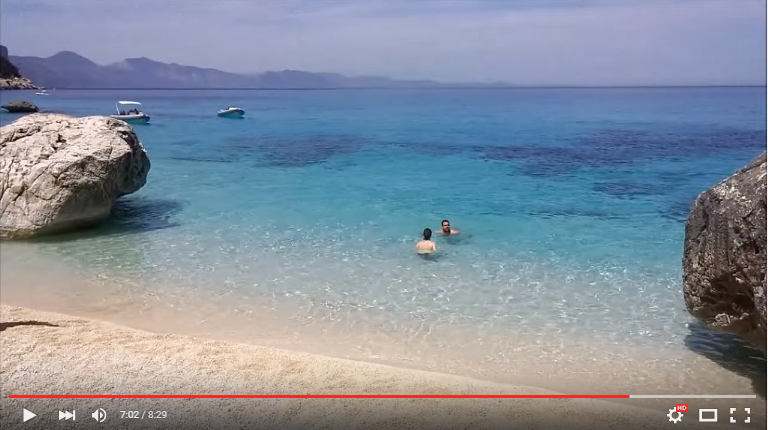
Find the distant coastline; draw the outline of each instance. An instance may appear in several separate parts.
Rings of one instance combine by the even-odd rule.
[[[764,87],[766,83],[747,85],[716,84],[694,85],[587,85],[547,84],[543,83],[532,85],[514,83],[515,77],[511,75],[510,80],[489,82],[446,82],[430,79],[399,79],[382,76],[349,76],[333,72],[314,72],[289,69],[256,73],[234,73],[216,69],[162,62],[144,57],[126,59],[112,64],[102,65],[71,51],[63,51],[48,57],[22,56],[7,56],[17,68],[21,75],[31,80],[37,87],[81,90],[88,89],[111,90],[127,89],[166,90],[212,89],[223,90],[278,90],[359,89],[363,90],[376,89],[514,89],[529,88],[533,89],[550,88],[566,89],[575,88],[675,88],[738,87]]]

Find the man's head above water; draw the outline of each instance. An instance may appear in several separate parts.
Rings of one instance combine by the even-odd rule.
[[[459,231],[451,227],[451,224],[449,220],[445,219],[446,220],[442,220],[441,225],[440,234],[445,235],[455,235],[459,233]]]

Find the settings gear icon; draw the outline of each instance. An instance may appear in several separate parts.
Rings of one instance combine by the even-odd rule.
[[[669,421],[676,424],[682,420],[683,414],[683,413],[677,411],[673,408],[674,409],[670,409],[667,415],[669,419]],[[675,418],[674,414],[678,414]]]

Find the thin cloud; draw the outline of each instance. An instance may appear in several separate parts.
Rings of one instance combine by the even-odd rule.
[[[102,64],[140,55],[162,61],[240,72],[291,69],[452,81],[505,81],[523,85],[617,85],[766,84],[766,2],[759,0],[649,0],[627,1],[587,0],[475,0],[367,1],[171,0],[167,1],[57,0],[5,0],[0,11],[0,38],[13,54],[46,56],[62,50],[73,50]]]

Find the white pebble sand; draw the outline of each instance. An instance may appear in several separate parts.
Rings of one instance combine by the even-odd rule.
[[[496,384],[462,377],[286,351],[270,348],[206,340],[170,334],[154,334],[98,321],[4,305],[0,309],[0,385],[2,389],[0,420],[22,428],[59,428],[58,411],[76,409],[78,427],[95,427],[100,425],[89,416],[97,407],[106,409],[108,428],[181,428],[320,429],[343,428],[394,429],[484,429],[489,428],[544,429],[599,429],[700,428],[694,412],[673,427],[663,412],[631,406],[628,401],[607,401],[587,399],[186,399],[83,399],[8,399],[10,394],[207,394],[340,395],[363,394],[529,395],[554,393],[533,387]],[[167,411],[168,418],[157,420],[120,419],[120,410]],[[39,416],[21,426],[22,407],[35,412]],[[714,430],[727,425],[727,417],[720,417],[720,424],[707,424],[706,428]]]

